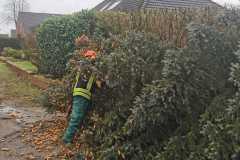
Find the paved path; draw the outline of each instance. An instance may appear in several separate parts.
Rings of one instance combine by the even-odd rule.
[[[35,97],[31,97],[31,93],[35,93],[36,89],[35,88],[31,89],[31,86],[25,82],[17,78],[14,73],[13,73],[2,63],[0,63],[0,160],[21,160],[32,159],[39,160],[43,159],[44,154],[43,156],[35,150],[33,146],[30,145],[23,142],[22,135],[22,130],[27,127],[30,127],[32,123],[42,119],[46,114],[43,108],[39,107],[39,106],[32,102],[32,98],[37,98]]]
[[[34,87],[26,81],[20,79],[12,72],[9,69],[4,63],[0,62],[0,160],[65,160],[66,155],[68,157],[74,153],[70,150],[64,146],[63,146],[61,141],[62,133],[65,128],[65,119],[63,113],[57,113],[53,115],[48,115],[45,111],[41,106],[38,101],[39,96],[42,94],[40,90]]]

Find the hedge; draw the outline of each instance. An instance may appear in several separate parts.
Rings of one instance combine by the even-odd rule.
[[[84,10],[80,12],[73,15],[69,15],[60,17],[55,17],[48,20],[40,26],[37,32],[37,42],[41,53],[40,56],[40,61],[39,72],[46,74],[50,74],[56,78],[60,78],[64,75],[66,66],[69,56],[75,49],[74,40],[79,36],[83,34],[88,35],[90,38],[93,37],[99,38],[105,34],[105,31],[99,26],[94,12]]]
[[[212,24],[198,22],[187,24],[185,28],[187,36],[186,47],[182,48],[177,48],[173,45],[164,46],[158,34],[131,31],[104,41],[103,48],[107,46],[108,50],[104,50],[94,66],[98,76],[107,75],[106,81],[109,87],[96,92],[93,102],[95,107],[85,125],[85,129],[81,131],[80,142],[82,146],[82,152],[94,159],[106,159],[153,160],[186,160],[229,160],[233,157],[239,156],[239,122],[240,107],[239,102],[239,58],[238,43],[240,39],[240,24],[228,17],[240,17],[239,12],[225,13],[216,16]],[[79,63],[83,62],[86,68],[92,69],[86,60],[77,54],[70,60],[72,77],[65,82],[69,83],[73,78],[73,72]]]
[[[198,10],[190,10],[185,9],[181,10],[153,10],[128,13],[108,12],[97,12],[84,10],[73,15],[51,18],[41,25],[37,32],[37,40],[38,46],[41,52],[40,59],[40,72],[51,75],[56,78],[62,78],[65,72],[67,62],[71,53],[75,50],[74,39],[82,34],[86,34],[100,46],[102,39],[107,38],[111,34],[115,35],[124,34],[129,31],[143,31],[147,33],[151,33],[158,34],[161,40],[167,43],[173,43],[175,46],[182,47],[186,46],[186,25],[193,20],[202,22],[211,23],[210,20],[216,15],[215,10],[206,9]]]
[[[33,54],[31,50],[15,49],[7,47],[6,46],[3,50],[2,55],[6,57],[12,57],[18,59],[27,60],[31,60],[32,56],[32,54]]]
[[[2,52],[5,47],[9,47],[15,49],[20,49],[21,47],[20,41],[18,39],[12,38],[0,38],[0,52]]]
[[[131,20],[131,22],[140,22],[135,24],[123,31],[118,30],[119,25],[108,26],[113,35],[109,38],[102,40],[100,52],[94,66],[76,50],[69,61],[64,83],[49,90],[51,100],[50,106],[60,110],[64,105],[57,104],[61,102],[66,103],[67,95],[71,95],[71,88],[77,68],[81,65],[84,72],[89,70],[96,73],[98,78],[104,78],[107,83],[107,87],[96,91],[93,98],[93,109],[80,132],[79,142],[81,146],[81,151],[85,156],[93,159],[116,160],[120,159],[137,160],[233,160],[239,159],[240,129],[239,123],[240,105],[239,89],[240,85],[240,53],[238,45],[240,38],[240,12],[236,10],[212,14],[201,20],[192,18],[186,15],[185,19],[189,19],[182,29],[186,35],[184,45],[178,45],[170,40],[161,37],[158,32],[148,32],[143,28],[145,23],[140,19]],[[55,91],[62,91],[61,95],[54,96]],[[149,28],[158,30],[153,25]],[[172,28],[166,33],[172,33]],[[92,49],[97,51],[98,47]],[[206,12],[195,15],[198,16]],[[141,13],[131,13],[136,15]]]

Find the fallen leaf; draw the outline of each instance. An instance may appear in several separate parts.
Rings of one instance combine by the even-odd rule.
[[[10,116],[15,118],[19,115],[15,112],[12,112],[8,114]]]
[[[10,151],[10,149],[8,148],[1,148],[1,151]]]
[[[32,155],[31,155],[26,158],[29,160],[35,160],[36,158]]]

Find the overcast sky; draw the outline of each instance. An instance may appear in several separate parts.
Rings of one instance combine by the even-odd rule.
[[[30,4],[30,11],[35,12],[57,13],[62,13],[60,14],[76,12],[82,9],[87,9],[87,8],[91,9],[103,0],[28,0],[28,1]],[[2,20],[2,16],[0,16],[0,33],[9,33],[9,28],[13,27],[10,25],[2,24],[3,18]],[[231,4],[240,4],[239,1],[240,0],[212,0],[222,5],[226,4],[224,3]],[[3,9],[3,7],[7,0],[0,0],[0,14],[2,15],[4,14]]]

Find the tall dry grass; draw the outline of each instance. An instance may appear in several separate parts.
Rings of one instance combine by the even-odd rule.
[[[165,42],[173,43],[178,47],[184,47],[186,44],[186,26],[191,22],[210,24],[215,23],[214,18],[218,13],[222,11],[222,9],[216,8],[201,8],[199,9],[168,9],[142,10],[134,12],[127,13],[119,12],[110,12],[112,11],[104,12],[99,12],[97,15],[103,24],[107,27],[115,34],[122,34],[127,31],[140,31],[158,34],[161,40]]]

